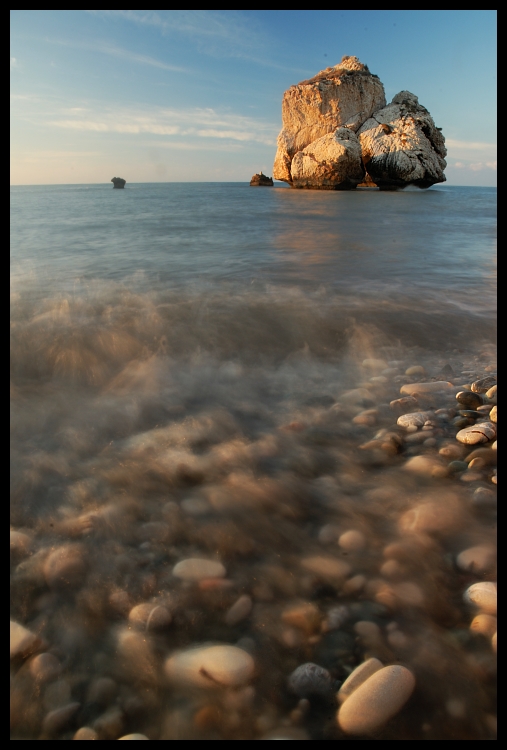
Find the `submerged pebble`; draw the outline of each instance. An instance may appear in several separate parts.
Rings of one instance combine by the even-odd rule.
[[[497,609],[497,587],[496,583],[487,581],[473,584],[464,592],[464,601],[471,604],[488,614],[496,615]]]
[[[178,578],[188,581],[198,581],[203,579],[222,578],[226,576],[226,569],[220,562],[213,560],[197,558],[188,558],[176,564],[173,569],[173,575]]]
[[[170,681],[177,684],[212,689],[228,687],[238,687],[247,683],[253,677],[255,666],[253,658],[245,651],[237,647],[228,645],[212,645],[197,647],[181,651],[173,655],[165,662],[164,669],[166,675]]]
[[[306,663],[296,668],[291,674],[288,679],[288,686],[290,691],[303,698],[311,697],[313,695],[320,695],[325,696],[331,693],[332,685],[332,679],[330,673],[324,668],[313,663]]]

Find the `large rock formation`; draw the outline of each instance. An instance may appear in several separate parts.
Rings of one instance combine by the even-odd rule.
[[[116,177],[114,177],[110,180],[113,184],[113,188],[119,189],[123,189],[127,181],[122,178]]]
[[[338,65],[325,69],[312,78],[291,87],[284,93],[282,105],[282,130],[279,135],[273,173],[274,178],[299,188],[336,189],[350,189],[360,185],[377,186],[383,189],[395,189],[412,184],[423,188],[444,180],[445,158],[446,153],[443,136],[426,109],[419,104],[416,96],[405,91],[396,96],[387,107],[382,83],[355,57],[345,56]]]

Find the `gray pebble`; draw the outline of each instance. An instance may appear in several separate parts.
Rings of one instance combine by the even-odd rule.
[[[290,691],[303,698],[313,695],[328,695],[331,691],[333,685],[330,673],[324,668],[313,663],[307,663],[298,667],[288,678],[288,686]]]

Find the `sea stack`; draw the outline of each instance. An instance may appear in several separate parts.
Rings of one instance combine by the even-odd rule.
[[[113,177],[111,180],[114,189],[123,189],[127,181],[123,179],[118,177]]]
[[[265,175],[261,172],[256,174],[252,177],[250,182],[250,186],[273,186],[273,179]]]
[[[383,83],[356,57],[344,56],[341,62],[290,88],[284,93],[282,103],[282,129],[278,137],[273,173],[275,179],[287,182],[291,187],[336,190],[353,189],[357,186],[393,190],[412,185],[423,188],[445,181],[446,153],[444,137],[427,110],[420,104],[416,95],[403,90],[387,105]]]

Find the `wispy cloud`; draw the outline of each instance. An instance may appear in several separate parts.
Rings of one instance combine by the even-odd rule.
[[[74,107],[63,110],[66,116],[53,118],[47,123],[51,126],[68,130],[81,131],[93,131],[99,133],[115,133],[135,135],[150,134],[161,136],[182,136],[194,138],[221,139],[246,142],[257,142],[271,145],[275,145],[277,129],[276,125],[264,121],[227,112],[218,112],[212,109],[196,109],[181,110],[158,108],[153,108],[147,113],[145,107],[142,114],[137,110],[101,109]]]
[[[77,48],[101,53],[106,55],[131,61],[132,62],[157,68],[173,72],[188,73],[188,70],[180,66],[172,65],[147,55],[139,54],[105,41],[92,43],[86,43],[78,41],[70,41],[46,38],[45,42],[61,46]]]
[[[454,149],[460,149],[464,151],[475,151],[479,150],[482,151],[492,149],[496,149],[496,144],[486,143],[488,142],[465,141],[446,138],[446,147]]]
[[[497,161],[489,161],[485,162],[481,161],[477,162],[466,163],[459,161],[451,165],[456,168],[465,170],[469,170],[475,172],[481,171],[487,169],[497,171]]]

